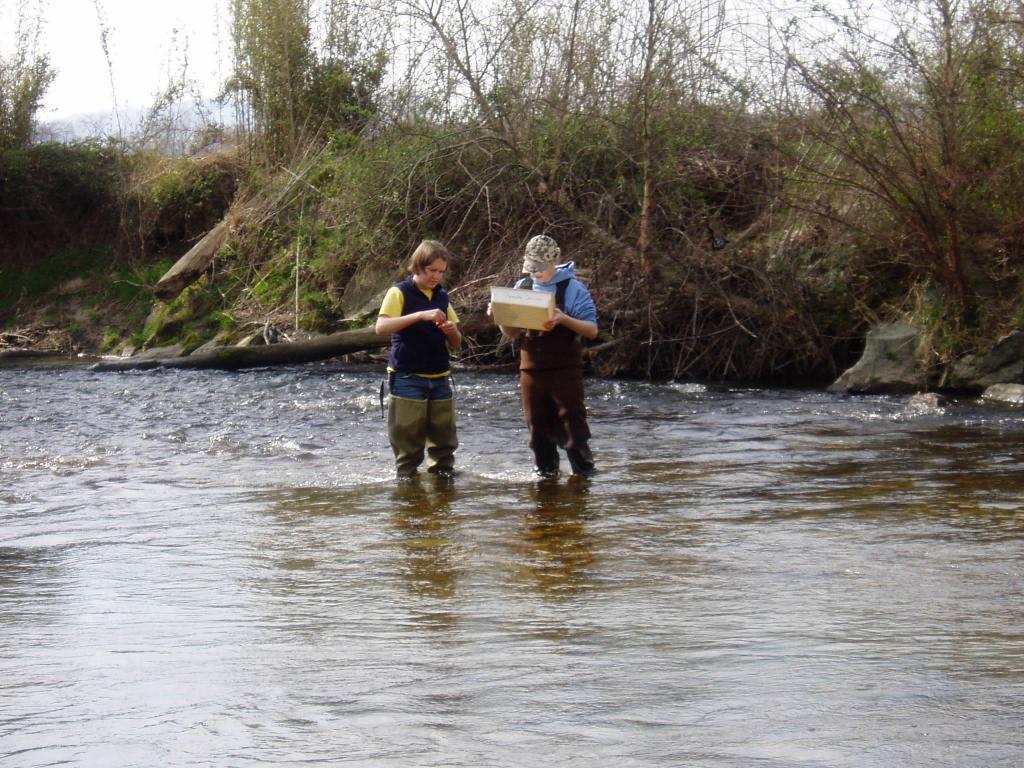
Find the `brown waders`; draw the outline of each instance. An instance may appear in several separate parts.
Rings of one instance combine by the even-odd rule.
[[[559,459],[558,447],[565,449],[573,474],[588,477],[596,471],[589,445],[590,434],[584,401],[582,343],[580,336],[564,325],[560,324],[546,332],[526,331],[522,337],[520,349],[520,385],[524,416],[530,431],[530,446],[535,458],[536,470],[541,476],[557,476]],[[565,298],[569,281],[558,282],[555,292],[556,305],[565,313]],[[525,287],[527,278],[520,284]]]
[[[530,431],[530,447],[534,455],[536,472],[544,476],[557,475],[559,462],[558,447],[565,449],[573,474],[587,476],[594,473],[594,462],[589,446],[590,432],[587,422],[584,401],[582,368],[563,368],[559,369],[536,369],[520,370],[521,395],[525,419]]]

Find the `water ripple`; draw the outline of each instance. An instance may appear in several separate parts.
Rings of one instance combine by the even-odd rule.
[[[694,383],[590,382],[587,387],[600,474],[591,482],[534,480],[514,375],[457,375],[461,474],[455,482],[395,486],[377,395],[381,372],[327,365],[240,373],[168,372],[98,375],[82,370],[0,369],[0,758],[11,765],[150,765],[627,766],[1016,766],[1024,749],[1018,714],[1024,707],[1024,461],[1020,414],[969,401],[915,415],[896,397],[845,398],[812,391],[769,391]]]

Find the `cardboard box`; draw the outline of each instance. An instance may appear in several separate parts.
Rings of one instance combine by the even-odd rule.
[[[554,317],[555,297],[553,293],[503,287],[491,287],[492,314],[496,324],[509,327],[539,330],[544,330],[544,323]]]

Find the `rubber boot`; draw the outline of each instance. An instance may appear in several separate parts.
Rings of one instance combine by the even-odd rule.
[[[593,475],[595,471],[595,467],[592,454],[587,443],[579,443],[573,447],[566,449],[566,454],[571,466],[573,475],[584,477],[589,477]]]
[[[427,430],[427,410],[428,402],[424,400],[414,400],[390,396],[388,406],[388,436],[395,458],[397,477],[402,478],[411,478],[416,476],[419,465],[423,461]]]
[[[535,439],[531,441],[531,449],[534,455],[535,463],[534,471],[540,478],[554,478],[558,476],[559,472],[559,458],[557,446],[554,442],[543,441]]]
[[[428,472],[448,476],[454,474],[454,454],[458,445],[454,404],[452,399],[428,401],[426,435],[426,443],[428,460]]]

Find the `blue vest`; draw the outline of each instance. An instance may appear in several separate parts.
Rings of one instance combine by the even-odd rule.
[[[426,374],[442,374],[451,370],[445,334],[431,322],[417,322],[393,335],[388,365],[392,370],[403,373]],[[447,292],[439,286],[434,289],[430,300],[415,284],[411,276],[396,285],[404,296],[403,316],[424,310],[439,309],[447,317],[449,302]]]

